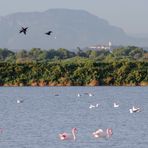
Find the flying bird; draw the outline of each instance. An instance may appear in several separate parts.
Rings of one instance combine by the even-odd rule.
[[[24,28],[25,27],[22,27],[19,33],[23,33],[22,32],[26,35],[26,34],[28,27]]]
[[[48,35],[52,35],[50,34],[54,32],[51,31],[48,31],[48,32],[44,34]]]

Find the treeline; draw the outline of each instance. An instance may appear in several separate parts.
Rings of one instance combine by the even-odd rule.
[[[148,85],[148,62],[134,62],[129,61],[107,62],[101,62],[98,60],[93,60],[85,58],[76,57],[72,59],[52,62],[38,62],[22,63],[0,62],[0,85],[3,86],[85,86],[112,85],[118,86],[121,85]]]
[[[26,50],[21,50],[17,52],[14,52],[7,49],[0,49],[0,85],[3,86],[68,86],[84,86],[88,85],[92,86],[103,85],[113,85],[117,86],[122,85],[148,85],[148,52],[140,48],[133,46],[126,47],[122,47],[115,49],[111,51],[107,50],[82,50],[78,47],[75,52],[70,51],[66,49],[61,48],[56,50],[55,49],[43,50],[39,48],[34,48],[28,51]]]
[[[26,50],[19,50],[18,52],[14,52],[7,49],[0,49],[0,61],[3,62],[14,62],[18,63],[35,62],[36,62],[55,61],[60,60],[72,58],[77,57],[92,59],[93,59],[104,62],[110,62],[123,60],[132,61],[148,61],[148,52],[143,50],[144,49],[137,47],[133,46],[130,46],[126,47],[122,47],[112,50],[113,51],[107,50],[82,50],[79,48],[76,49],[75,52],[62,48],[56,49],[58,50],[53,49],[45,50],[38,48],[34,48],[28,51]]]

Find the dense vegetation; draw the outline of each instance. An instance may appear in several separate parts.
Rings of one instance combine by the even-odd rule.
[[[25,50],[20,50],[17,52],[13,52],[7,49],[0,49],[0,61],[3,62],[14,62],[18,63],[31,62],[35,62],[54,61],[72,58],[75,57],[80,57],[85,58],[94,59],[105,62],[117,61],[121,60],[140,61],[147,61],[148,59],[148,52],[143,50],[144,49],[133,46],[129,46],[127,47],[123,47],[115,49],[111,51],[107,50],[82,50],[79,48],[76,49],[76,52],[73,52],[66,49],[62,48],[55,50],[56,49],[43,50],[39,48],[34,48],[29,51]]]
[[[0,85],[3,86],[62,86],[71,85],[75,86],[79,85],[81,86],[88,85],[92,86],[99,85],[148,85],[148,53],[142,49],[137,47],[123,47],[118,49],[114,49],[111,53],[109,50],[90,50],[84,51],[78,48],[76,52],[72,52],[65,49],[61,48],[57,50],[52,49],[48,50],[43,50],[36,48],[29,50],[31,51],[22,50],[18,52],[13,52],[9,50],[5,49],[0,49]]]

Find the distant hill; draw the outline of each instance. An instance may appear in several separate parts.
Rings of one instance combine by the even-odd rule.
[[[0,18],[0,48],[19,49],[29,49],[35,47],[44,49],[55,48],[60,48],[60,47],[69,49],[73,49],[77,47],[84,47],[92,45],[97,44],[105,43],[109,41],[116,45],[134,45],[147,46],[148,44],[147,39],[143,39],[131,37],[124,32],[121,28],[110,25],[107,21],[87,12],[83,10],[59,9],[51,9],[46,11],[42,12],[17,13],[1,17]],[[20,31],[21,26],[28,26],[29,28],[26,36],[22,34],[19,34],[19,29]],[[44,33],[50,30],[54,32],[49,36],[45,35]]]

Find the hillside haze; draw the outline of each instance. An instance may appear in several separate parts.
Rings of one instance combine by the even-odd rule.
[[[0,48],[19,49],[29,49],[34,47],[47,49],[54,48],[63,48],[72,49],[78,47],[84,47],[96,44],[107,43],[110,41],[114,44],[119,45],[141,45],[145,46],[147,41],[147,40],[143,39],[135,38],[128,36],[121,28],[110,25],[107,21],[100,18],[94,15],[82,10],[60,9],[49,9],[49,10],[42,12],[17,13],[1,17],[0,18]],[[19,34],[19,31],[23,25],[23,27],[28,27],[27,35]],[[51,30],[54,32],[49,36],[45,35],[45,32],[49,32],[47,31]]]

